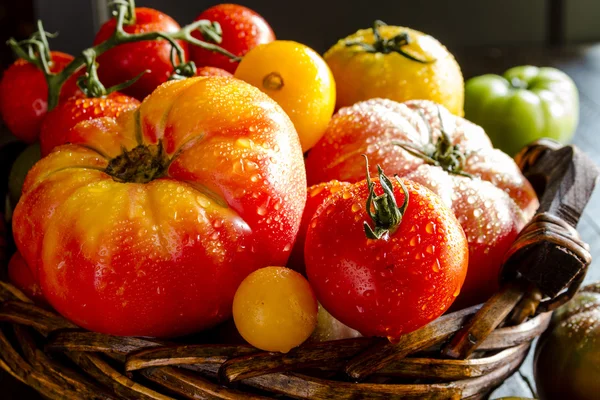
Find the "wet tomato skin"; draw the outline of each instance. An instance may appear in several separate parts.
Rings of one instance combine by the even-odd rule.
[[[305,275],[304,250],[306,235],[310,222],[318,208],[322,206],[328,199],[331,195],[351,185],[350,183],[333,180],[334,181],[325,182],[312,186],[307,189],[307,199],[297,237],[288,262],[288,267]]]
[[[277,104],[257,89],[236,79],[220,77],[198,77],[163,84],[136,109],[124,112],[117,118],[100,118],[79,123],[66,137],[68,144],[59,146],[32,167],[23,186],[23,195],[14,212],[13,229],[16,244],[39,281],[47,301],[67,319],[89,330],[115,335],[170,337],[184,335],[212,326],[229,318],[235,289],[247,275],[258,268],[286,264],[298,229],[306,197],[306,185],[301,148],[293,124]],[[125,181],[109,174],[115,160],[138,149],[161,149],[166,160],[165,170],[149,181]]]
[[[34,65],[20,58],[12,64],[4,73],[0,86],[0,114],[5,124],[14,135],[24,142],[33,143],[38,139],[42,122],[47,112],[48,104],[47,105],[48,87],[43,72]],[[53,51],[51,57],[50,69],[54,74],[61,71],[74,59],[71,55],[59,52]],[[66,81],[61,90],[61,99],[67,98],[77,93],[79,90],[76,84],[76,77],[74,76]]]
[[[306,239],[305,251],[307,275],[320,303],[339,321],[366,336],[381,336],[393,339],[427,324],[445,312],[459,293],[467,272],[468,258],[468,247],[464,233],[451,211],[442,203],[441,199],[426,188],[414,182],[403,180],[409,194],[408,206],[400,224],[396,231],[378,240],[367,239],[362,221],[370,221],[365,206],[369,191],[366,181],[362,181],[333,195],[316,213],[309,226]],[[394,181],[394,194],[398,205],[404,202],[404,194],[399,184]],[[378,196],[383,192],[377,181],[375,191]]]
[[[16,252],[10,259],[8,267],[8,275],[10,282],[22,291],[29,298],[39,304],[44,305],[48,305],[44,298],[40,285],[27,264],[19,252]]]
[[[222,30],[222,42],[218,45],[237,56],[243,56],[250,50],[258,45],[275,41],[275,36],[269,24],[258,14],[249,8],[235,4],[218,4],[204,11],[197,17],[196,21],[204,19],[219,23]],[[195,62],[198,67],[209,66],[221,68],[233,74],[238,66],[238,62],[233,62],[229,57],[195,46],[190,46],[191,60]],[[194,32],[193,36],[201,40],[205,40],[199,32]]]
[[[79,122],[96,118],[105,117],[117,117],[124,111],[132,109],[136,107],[141,103],[134,98],[115,92],[107,96],[99,98],[87,98],[82,95],[71,97],[49,112],[44,121],[41,128],[40,139],[40,143],[42,156],[49,154],[54,147],[67,143],[65,139],[71,129]]]
[[[379,165],[390,175],[397,174],[424,185],[438,195],[447,206],[451,208],[465,232],[470,248],[469,271],[461,293],[453,307],[464,307],[484,302],[498,287],[498,280],[503,256],[521,230],[534,214],[539,204],[535,192],[511,157],[494,148],[482,128],[450,113],[443,107],[430,101],[409,101],[402,103],[381,99],[372,99],[339,110],[332,119],[323,137],[311,151],[306,160],[307,175],[309,186],[334,179],[351,182],[356,182],[364,179],[364,162],[361,155],[366,154],[369,158],[372,174],[376,173],[375,166]],[[457,145],[465,155],[464,171],[472,177],[450,173],[440,167],[428,164],[422,159],[413,155],[393,143],[402,142],[418,147],[435,143],[441,135],[441,127],[449,136],[452,144]],[[429,128],[434,136],[431,141]]]
[[[107,51],[98,57],[98,74],[101,81],[106,87],[113,86],[127,81],[134,78],[144,71],[149,70],[136,83],[121,91],[141,101],[157,87],[166,81],[173,72],[173,66],[170,59],[171,51],[171,46],[165,39],[139,42],[122,44]],[[139,7],[135,9],[136,19],[135,24],[123,26],[126,33],[143,33],[159,31],[174,33],[180,29],[180,25],[169,16],[151,8]],[[95,46],[109,39],[114,32],[116,25],[116,20],[112,18],[101,26],[94,40]],[[177,41],[187,54],[187,43],[181,40]]]

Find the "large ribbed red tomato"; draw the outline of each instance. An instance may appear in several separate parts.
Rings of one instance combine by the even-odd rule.
[[[222,77],[200,77],[164,83],[136,109],[124,112],[117,119],[101,118],[79,123],[67,136],[68,144],[56,148],[32,168],[23,187],[23,194],[14,212],[13,231],[17,247],[40,282],[45,297],[52,306],[68,319],[87,329],[110,334],[144,336],[175,336],[190,333],[219,323],[231,316],[233,296],[240,282],[252,271],[269,265],[285,265],[298,230],[306,197],[306,184],[301,147],[292,123],[280,106],[259,90],[239,80]]]
[[[4,122],[11,132],[22,141],[33,143],[38,139],[42,122],[46,114],[48,106],[47,102],[48,88],[43,72],[34,65],[20,58],[6,70],[0,83],[0,113]],[[61,71],[74,59],[71,55],[53,51],[51,57],[50,69],[54,74]],[[75,77],[71,77],[65,83],[61,91],[61,99],[67,98],[75,94],[78,90]]]
[[[75,96],[65,101],[49,112],[43,122],[41,129],[40,138],[41,154],[44,156],[50,153],[54,147],[67,143],[66,139],[71,129],[79,122],[101,117],[117,117],[125,111],[136,107],[141,103],[134,98],[115,92],[107,96],[99,98],[87,98],[83,96]]]
[[[344,188],[328,198],[311,219],[306,237],[305,254],[307,275],[320,303],[335,319],[367,336],[381,336],[395,339],[424,325],[441,315],[448,309],[459,293],[467,273],[468,249],[464,232],[452,212],[439,197],[420,184],[404,179],[390,181],[380,169],[378,181],[362,181]]]
[[[397,174],[422,184],[440,196],[446,205],[451,207],[466,233],[470,251],[468,275],[456,305],[461,306],[484,301],[497,289],[499,271],[504,254],[539,206],[533,189],[510,157],[493,147],[482,129],[462,118],[452,115],[443,107],[428,101],[413,101],[398,103],[390,100],[374,99],[341,109],[333,118],[323,138],[310,152],[306,161],[308,181],[310,185],[335,179],[354,182],[364,178],[362,154],[367,154],[372,165],[379,164],[388,174]]]
[[[275,36],[269,24],[258,14],[249,8],[235,4],[220,4],[209,8],[199,15],[196,20],[206,19],[220,24],[222,31],[222,42],[218,45],[237,56],[243,56],[250,50],[258,45],[275,41]],[[195,46],[190,46],[191,59],[199,66],[211,66],[221,68],[231,73],[235,73],[238,63],[232,62],[229,57]],[[200,33],[194,32],[194,36],[199,39],[204,40]]]
[[[158,86],[166,81],[173,72],[173,66],[170,59],[171,51],[171,46],[167,40],[154,40],[122,44],[107,51],[98,57],[99,66],[98,71],[99,78],[106,87],[116,85],[132,79],[145,70],[151,71],[145,74],[133,85],[123,90],[123,93],[141,100],[149,94]],[[144,7],[135,9],[136,18],[134,24],[124,26],[124,30],[129,33],[142,33],[160,31],[173,33],[180,29],[180,25],[169,16],[156,10]],[[104,42],[113,34],[117,21],[113,18],[102,25],[94,40],[94,45]],[[187,43],[183,41],[177,42],[187,51]]]

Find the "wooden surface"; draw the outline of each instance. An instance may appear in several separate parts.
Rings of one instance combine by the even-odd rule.
[[[558,49],[520,49],[516,48],[506,49],[473,48],[456,50],[455,54],[466,78],[485,73],[500,73],[511,66],[527,64],[558,67],[566,72],[575,80],[580,92],[580,124],[573,142],[587,153],[596,163],[600,164],[600,44],[587,46]],[[578,229],[583,240],[590,244],[593,259],[600,258],[600,189],[593,196],[579,223]],[[493,399],[508,396],[535,397],[533,385],[532,362],[532,352],[530,352],[519,373],[506,380],[504,384],[489,397]],[[16,381],[4,373],[0,371],[0,398],[8,400],[17,399],[39,399],[35,392]],[[585,282],[600,281],[600,262],[592,262]]]

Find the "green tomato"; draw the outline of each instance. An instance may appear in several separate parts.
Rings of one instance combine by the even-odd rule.
[[[549,328],[541,337],[536,346],[534,361],[534,374],[540,398],[547,400],[591,400],[600,398],[600,281],[583,288],[567,303],[555,311]]]
[[[41,152],[39,142],[36,142],[25,149],[17,158],[13,164],[9,176],[9,196],[11,207],[14,209],[21,195],[21,190],[27,174],[28,172],[35,163],[41,159]]]
[[[551,138],[563,143],[570,141],[577,127],[579,114],[578,91],[572,79],[562,71],[547,67],[522,66],[512,68],[505,72],[503,76],[488,74],[472,78],[465,84],[465,117],[484,129],[496,147],[512,156],[527,144],[543,137]]]

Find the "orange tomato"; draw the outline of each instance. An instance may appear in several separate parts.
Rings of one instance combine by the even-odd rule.
[[[235,72],[235,77],[243,80],[259,88],[280,104],[295,125],[304,152],[316,144],[324,133],[334,111],[336,99],[336,89],[333,76],[324,60],[313,50],[306,46],[296,42],[276,40],[270,43],[257,46],[245,55]]]
[[[187,334],[216,324],[229,318],[234,294],[241,281],[252,271],[273,264],[284,264],[289,256],[299,225],[306,197],[306,185],[301,148],[293,124],[277,104],[254,87],[236,79],[221,77],[200,77],[164,83],[136,109],[122,113],[118,118],[103,118],[82,122],[68,132],[67,145],[60,146],[36,164],[28,174],[12,221],[16,245],[39,281],[47,301],[65,317],[82,327],[107,334],[168,337]]]

